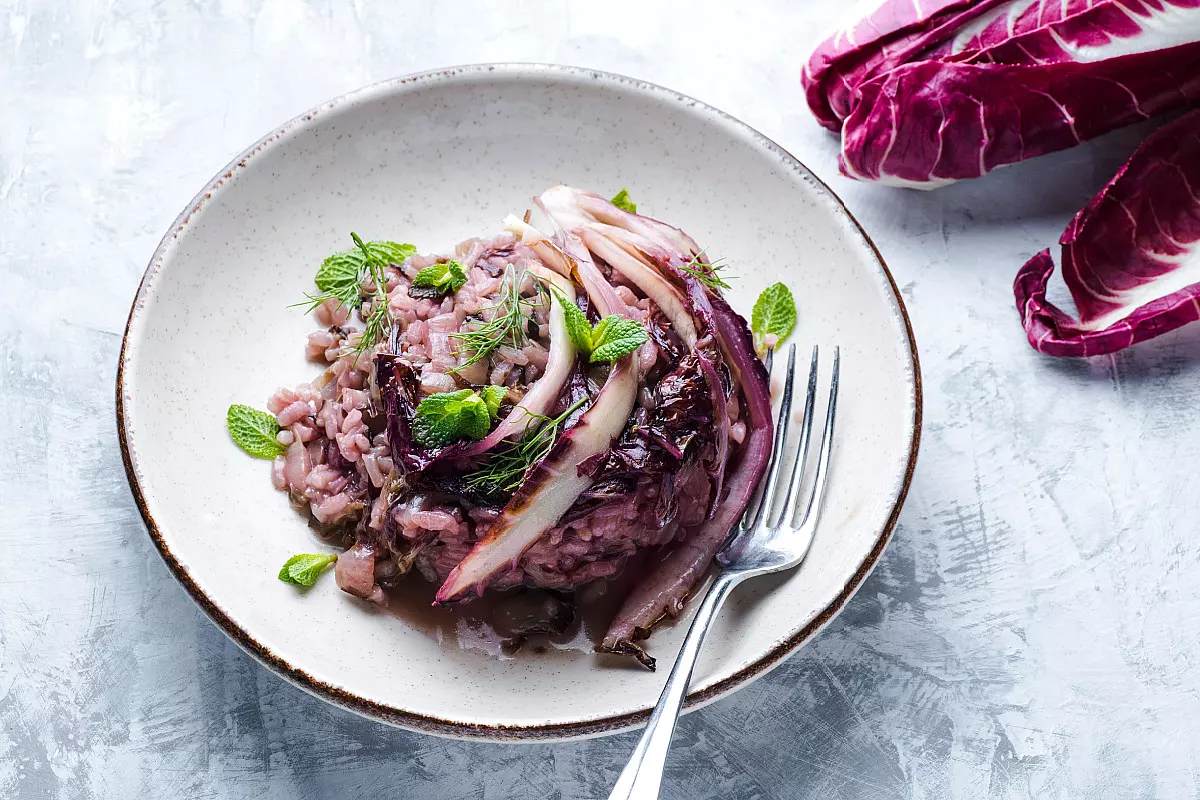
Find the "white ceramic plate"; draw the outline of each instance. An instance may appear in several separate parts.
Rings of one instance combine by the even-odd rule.
[[[268,463],[248,458],[229,441],[224,410],[234,401],[262,407],[274,388],[311,379],[317,369],[303,360],[304,338],[316,323],[289,305],[301,297],[324,255],[345,247],[349,230],[416,243],[424,251],[443,251],[462,238],[500,230],[504,214],[525,210],[532,196],[559,182],[610,194],[627,185],[641,211],[683,228],[738,274],[730,300],[747,317],[758,292],[776,279],[789,283],[798,299],[800,322],[793,341],[842,346],[839,427],[826,510],[807,562],[790,575],[745,584],[724,608],[697,667],[690,707],[713,701],[777,665],[838,612],[878,559],[896,521],[914,466],[920,425],[920,387],[915,348],[900,297],[878,253],[835,195],[789,154],[747,126],[688,97],[628,78],[564,67],[505,65],[460,68],[387,82],[344,96],[288,122],[234,160],[179,216],[153,256],[131,311],[118,376],[119,426],[129,480],[151,535],[174,575],[220,627],[266,666],[322,698],[390,723],[445,735],[491,739],[567,738],[626,729],[641,723],[656,700],[684,627],[662,628],[649,642],[661,665],[657,674],[581,652],[521,655],[504,661],[442,643],[396,616],[371,610],[324,580],[304,595],[274,577],[286,557],[320,545],[270,481]]]

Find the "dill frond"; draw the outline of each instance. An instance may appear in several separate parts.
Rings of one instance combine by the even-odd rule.
[[[514,443],[501,446],[483,466],[465,476],[467,486],[475,490],[490,493],[511,493],[519,487],[528,471],[548,454],[559,437],[561,428],[565,421],[589,399],[583,396],[556,418],[525,411],[529,418],[521,439]]]
[[[535,306],[543,302],[543,290],[540,283],[535,281],[538,293],[535,299],[529,300],[521,298],[520,281],[510,264],[506,270],[497,302],[482,310],[494,312],[491,320],[470,331],[452,333],[451,337],[460,343],[459,354],[471,353],[468,359],[450,372],[457,372],[488,357],[501,346],[521,347],[529,341],[526,326],[531,317],[524,309],[528,306]]]
[[[721,277],[720,272],[726,268],[722,258],[709,263],[701,263],[700,259],[704,254],[704,250],[694,255],[687,265],[679,266],[681,270],[694,277],[710,290],[729,289],[730,285]]]

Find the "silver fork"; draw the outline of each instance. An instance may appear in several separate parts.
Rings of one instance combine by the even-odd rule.
[[[782,509],[772,523],[775,500],[791,416],[797,347],[793,344],[789,349],[786,379],[765,486],[758,503],[751,503],[729,541],[716,556],[721,569],[700,604],[669,677],[642,736],[608,800],[654,800],[658,799],[668,749],[700,649],[721,605],[737,585],[750,578],[794,568],[804,560],[811,545],[821,510],[827,481],[835,421],[841,351],[835,346],[826,417],[813,481],[802,519],[796,519],[811,439],[818,370],[819,348],[813,347],[799,446],[792,464]]]

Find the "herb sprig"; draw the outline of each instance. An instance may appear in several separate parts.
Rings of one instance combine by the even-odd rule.
[[[382,258],[353,231],[351,237],[363,254],[367,269],[375,288],[369,312],[364,315],[364,328],[354,350],[355,355],[360,355],[366,350],[374,346],[386,333],[392,322],[388,301],[387,288],[386,261]]]
[[[751,329],[753,333],[755,348],[761,355],[769,348],[765,337],[773,337],[776,345],[790,334],[797,322],[797,313],[793,296],[789,288],[784,283],[775,283],[767,288],[761,293],[752,310]]]
[[[567,333],[571,340],[581,352],[589,358],[590,363],[612,362],[634,351],[649,339],[648,334],[643,323],[617,314],[608,315],[592,326],[583,312],[555,287],[551,287],[564,312]]]
[[[227,428],[232,439],[243,451],[256,458],[271,459],[284,453],[286,449],[276,438],[280,430],[274,415],[245,405],[235,404],[227,409]]]
[[[335,554],[297,554],[288,559],[279,572],[277,577],[284,582],[304,587],[312,587],[328,565],[336,562],[339,557]]]
[[[510,493],[517,489],[530,469],[547,455],[559,437],[562,427],[572,414],[588,401],[588,397],[581,397],[567,408],[563,413],[553,418],[525,410],[528,417],[525,430],[520,440],[497,449],[486,464],[465,476],[466,485],[471,489],[491,494]]]
[[[306,301],[295,305],[305,306],[309,312],[332,298],[349,311],[359,310],[364,306],[363,283],[369,277],[375,286],[368,315],[364,315],[364,329],[352,352],[359,354],[371,347],[382,337],[392,322],[387,306],[386,269],[389,264],[399,264],[416,253],[416,247],[412,244],[383,241],[365,242],[353,231],[351,237],[355,245],[354,249],[337,253],[326,258],[313,279],[320,293],[306,296]]]
[[[694,255],[687,265],[679,266],[680,269],[698,280],[709,289],[715,291],[721,289],[731,289],[730,285],[723,279],[720,273],[727,267],[721,259],[708,263],[700,262],[703,251]]]
[[[500,407],[509,390],[507,386],[493,386],[489,385],[476,391],[468,389],[433,394],[423,399],[417,408],[412,423],[412,431],[416,441],[424,447],[442,447],[464,439],[480,440],[487,436],[493,423],[498,420]]]
[[[627,189],[623,188],[609,201],[617,207],[629,213],[636,213],[637,209],[637,205],[631,201]]]
[[[414,278],[409,293],[411,297],[423,297],[434,298],[449,293],[455,293],[465,285],[468,279],[466,272],[462,265],[454,260],[447,260],[421,269]]]
[[[492,421],[498,420],[500,406],[508,393],[508,387],[499,385],[490,385],[481,389],[479,393],[485,404]]]
[[[540,305],[542,300],[541,284],[535,281],[538,291],[537,299],[527,300],[521,297],[520,285],[521,281],[511,266],[506,269],[497,301],[494,305],[481,309],[494,311],[492,319],[474,330],[450,334],[452,338],[458,340],[461,345],[460,354],[471,353],[465,362],[450,371],[457,372],[488,357],[501,346],[521,347],[528,341],[527,324],[531,317],[525,312],[525,307]]]
[[[319,291],[318,295],[306,295],[306,301],[295,305],[304,306],[310,311],[330,299],[335,299],[349,310],[356,310],[362,305],[362,281],[371,273],[370,264],[375,263],[384,265],[401,263],[416,253],[416,247],[411,244],[386,241],[374,241],[363,243],[357,234],[351,233],[356,248],[333,254],[325,259],[314,277],[314,283]]]
[[[423,399],[416,410],[412,423],[413,436],[418,443],[426,447],[442,447],[464,439],[480,440],[486,437],[490,429],[492,416],[486,399],[469,388],[455,391],[433,394]]]

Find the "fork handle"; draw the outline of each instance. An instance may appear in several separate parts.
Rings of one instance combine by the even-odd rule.
[[[610,795],[608,800],[658,800],[667,753],[700,649],[721,605],[743,576],[722,571],[716,577],[698,608],[657,704],[650,717],[642,736]]]

